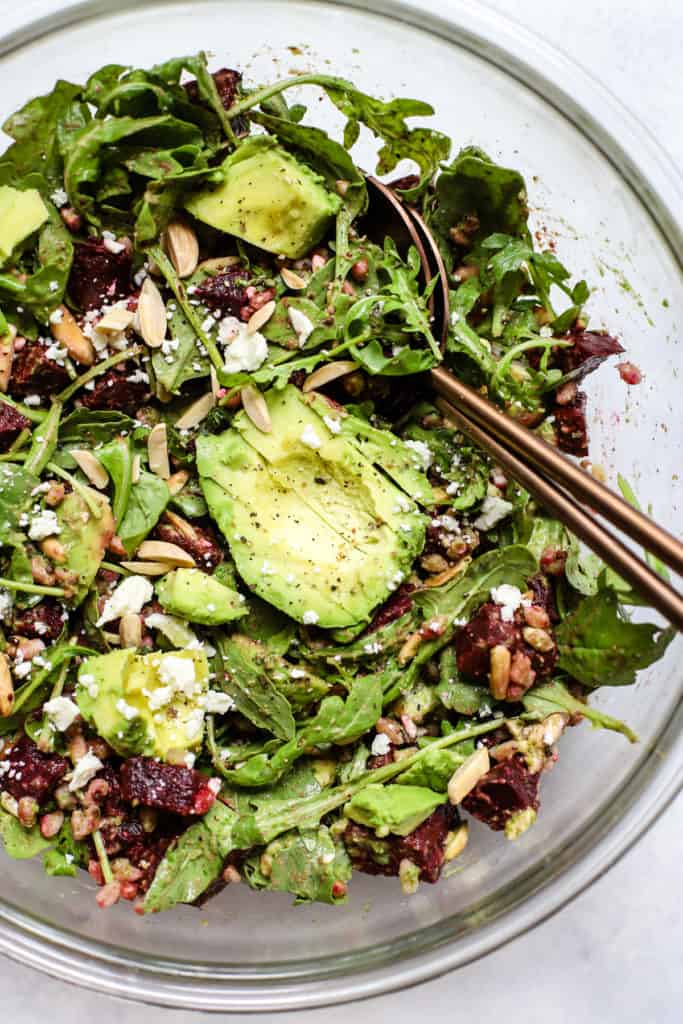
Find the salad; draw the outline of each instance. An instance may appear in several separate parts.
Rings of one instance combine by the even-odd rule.
[[[639,597],[464,437],[434,404],[426,371],[442,362],[565,452],[588,457],[583,377],[623,348],[614,336],[588,326],[588,291],[529,230],[525,180],[471,145],[453,156],[447,136],[406,120],[434,113],[428,104],[407,98],[383,102],[339,78],[313,74],[250,88],[233,69],[210,73],[202,53],[143,70],[108,64],[81,85],[61,81],[5,121],[12,142],[0,161],[0,830],[9,857],[41,857],[48,875],[90,874],[102,908],[129,899],[140,914],[204,900],[230,883],[291,893],[297,901],[344,902],[353,871],[398,876],[404,893],[436,879],[483,824],[514,840],[535,822],[543,773],[555,763],[562,733],[583,720],[636,741],[629,726],[590,705],[600,686],[624,686],[664,653],[673,631],[629,619]],[[437,344],[417,253],[366,237],[367,185],[350,152],[363,125],[380,143],[377,172],[386,176],[407,158],[417,170],[390,183],[402,200],[421,212],[441,249],[448,272],[452,311],[445,353]],[[312,85],[347,118],[341,143],[313,124],[289,88]],[[636,384],[640,371],[622,362],[621,376]]]

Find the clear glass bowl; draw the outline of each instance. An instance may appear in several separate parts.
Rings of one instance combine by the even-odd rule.
[[[641,387],[628,390],[613,367],[603,367],[589,382],[594,459],[605,464],[610,481],[621,471],[671,529],[680,518],[678,406],[680,401],[675,323],[683,304],[680,182],[645,131],[607,92],[559,53],[472,1],[451,3],[445,16],[438,1],[325,3],[320,0],[198,0],[188,3],[121,1],[68,6],[0,41],[3,75],[2,116],[61,77],[79,80],[107,61],[145,66],[180,53],[211,48],[213,63],[243,68],[247,82],[267,81],[294,71],[321,70],[349,77],[369,92],[429,99],[437,111],[434,121],[460,145],[475,143],[526,174],[538,231],[555,239],[561,259],[598,286],[590,304],[594,323],[614,328],[646,377]],[[683,760],[680,663],[683,643],[679,637],[662,662],[643,674],[635,688],[601,692],[597,704],[630,722],[642,739],[634,748],[618,735],[576,728],[561,746],[560,764],[544,781],[538,825],[514,844],[474,823],[468,849],[450,876],[403,899],[397,881],[356,876],[346,907],[292,906],[288,896],[232,887],[203,910],[184,908],[157,918],[140,918],[124,903],[104,913],[97,909],[89,879],[46,879],[39,863],[4,861],[0,889],[0,952],[61,978],[111,994],[179,1007],[220,1010],[268,1010],[341,1002],[412,984],[480,957],[557,910],[609,867],[663,810],[676,792]],[[314,98],[310,110],[324,127],[337,127],[340,120]],[[364,135],[357,149],[360,164],[372,167],[373,144]]]

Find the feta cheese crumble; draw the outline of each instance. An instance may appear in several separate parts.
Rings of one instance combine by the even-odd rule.
[[[139,716],[139,711],[134,707],[126,702],[123,698],[119,698],[116,702],[115,706],[117,711],[128,721],[131,721]]]
[[[80,712],[78,707],[71,699],[61,696],[57,696],[48,701],[43,705],[43,709],[47,715],[50,722],[55,729],[60,732],[65,732],[78,716]]]
[[[60,208],[64,206],[68,203],[68,195],[65,189],[61,187],[57,187],[50,195],[50,198],[54,205]]]
[[[102,761],[89,750],[83,757],[78,760],[73,771],[71,779],[68,785],[69,791],[73,792],[82,788],[90,781],[103,766]]]
[[[425,442],[417,440],[409,440],[404,442],[405,446],[413,450],[417,455],[420,468],[426,471],[431,466],[433,459],[433,455],[429,447]]]
[[[323,420],[325,424],[332,434],[337,435],[340,433],[342,429],[340,419],[326,415],[324,415]]]
[[[52,509],[45,509],[31,519],[28,535],[31,540],[39,541],[51,536],[59,534],[61,530],[56,514]]]
[[[304,428],[300,436],[300,441],[305,445],[315,450],[321,447],[323,442],[322,441],[311,424],[307,424]]]
[[[522,594],[518,587],[508,584],[502,584],[491,589],[490,594],[492,601],[501,607],[501,620],[507,622],[512,622],[515,612],[522,604]]]
[[[509,515],[513,508],[512,504],[498,497],[489,495],[483,501],[478,517],[475,519],[473,524],[475,528],[483,531],[488,531]]]
[[[391,746],[389,739],[385,734],[377,734],[374,738],[371,747],[371,752],[373,756],[381,756],[389,753]]]
[[[268,349],[266,340],[260,332],[248,333],[247,324],[234,317],[226,317],[221,322],[218,334],[218,340],[226,346],[224,350],[224,368],[227,373],[253,372],[261,366],[267,357]]]
[[[168,684],[177,692],[181,692],[187,697],[191,697],[195,694],[196,683],[195,664],[193,660],[172,655],[166,655],[161,659],[158,670],[159,677],[164,684]]]
[[[209,690],[206,696],[205,703],[205,709],[207,713],[224,714],[234,707],[234,701],[229,695],[219,691]]]
[[[290,323],[296,334],[299,347],[303,347],[314,329],[314,325],[307,315],[301,311],[290,305],[288,308],[288,316]]]
[[[303,614],[303,623],[306,625],[315,625],[319,621],[319,617],[318,613],[313,610],[306,610]]]
[[[120,618],[126,614],[138,614],[144,605],[150,601],[153,595],[153,584],[144,576],[130,576],[120,583],[105,603],[102,613],[96,623],[98,627]]]

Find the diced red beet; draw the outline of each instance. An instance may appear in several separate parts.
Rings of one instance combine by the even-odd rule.
[[[642,382],[642,373],[638,366],[631,362],[627,361],[616,365],[621,378],[625,383],[632,386],[637,385]]]
[[[16,396],[23,396],[34,393],[44,396],[58,392],[68,385],[69,377],[65,368],[46,356],[47,349],[37,341],[28,343],[14,355],[9,391]]]
[[[571,375],[572,379],[579,380],[595,370],[606,359],[612,355],[621,354],[624,350],[616,338],[606,333],[577,330],[568,333],[564,340],[573,341],[573,347],[557,349],[557,361],[563,373]]]
[[[127,378],[134,373],[135,367],[123,363],[124,369],[115,368],[108,371],[96,379],[93,390],[81,390],[80,397],[82,405],[91,410],[114,410],[132,413],[149,397],[149,389],[148,384],[141,380],[132,381]]]
[[[47,642],[55,640],[60,634],[63,628],[65,619],[63,611],[56,601],[49,599],[45,599],[35,606],[18,613],[15,617],[12,630],[13,633],[24,637],[41,639]]]
[[[90,239],[75,245],[73,261],[68,283],[68,292],[72,301],[83,310],[99,309],[105,304],[109,304],[127,297],[131,291],[132,253],[126,247],[120,253],[112,253],[101,239]]]
[[[121,767],[122,794],[126,801],[182,815],[204,814],[215,800],[215,793],[205,776],[195,770],[178,765],[165,764],[148,757],[136,757],[125,760]]]
[[[515,656],[527,656],[535,681],[548,677],[553,671],[557,658],[557,647],[542,652],[534,649],[524,640],[523,633],[525,622],[522,612],[518,609],[509,623],[501,619],[501,607],[488,601],[476,611],[467,624],[456,633],[455,642],[456,658],[459,671],[468,678],[487,685],[490,669],[490,652],[494,646],[504,646],[509,650],[514,661]],[[519,697],[518,684],[513,687],[514,695]]]
[[[554,409],[556,432],[558,446],[561,450],[578,457],[584,457],[588,455],[588,439],[586,415],[586,396],[584,392],[577,391],[576,397],[570,404],[556,405]]]
[[[241,73],[232,69],[222,68],[212,74],[219,97],[224,108],[228,111],[239,97],[242,78]],[[200,97],[197,81],[193,80],[184,85],[189,99],[194,103],[203,103]],[[247,119],[241,116],[233,119],[232,127],[235,134],[240,135],[246,131],[248,124]]]
[[[410,583],[404,583],[396,590],[378,610],[365,634],[373,633],[408,612],[412,606],[412,594],[415,589],[414,585]]]
[[[395,190],[405,190],[413,188],[419,183],[420,179],[419,175],[415,174],[410,174],[394,179],[387,183],[389,187]]]
[[[554,587],[550,579],[541,572],[532,577],[528,581],[528,585],[534,596],[533,600],[534,604],[539,605],[544,608],[552,624],[559,621],[559,616],[556,604]]]
[[[8,792],[17,799],[27,796],[32,797],[40,803],[51,795],[68,770],[69,762],[59,755],[40,751],[36,744],[24,735],[19,740],[3,758],[0,762],[0,787]]]
[[[190,530],[182,530],[170,522],[162,522],[156,528],[155,535],[161,540],[178,545],[190,554],[196,561],[198,568],[211,573],[224,559],[223,551],[212,533],[209,529],[192,524]]]
[[[438,880],[444,862],[446,839],[449,831],[455,827],[459,820],[457,810],[447,803],[437,808],[416,830],[403,837],[392,835],[379,839],[371,828],[350,822],[343,833],[342,839],[355,869],[369,874],[393,876],[399,874],[399,866],[402,860],[409,859],[419,870],[421,880],[433,883]]]
[[[464,810],[496,831],[503,830],[513,815],[530,808],[537,812],[540,804],[539,798],[540,774],[530,772],[522,755],[515,755],[491,769],[478,783],[463,801],[462,806]]]
[[[21,431],[31,426],[31,421],[16,409],[11,406],[6,402],[0,400],[0,451],[4,452],[8,450],[13,441],[14,441]]]
[[[243,307],[247,306],[249,300],[243,283],[246,271],[242,268],[238,266],[227,268],[216,275],[208,277],[196,288],[195,297],[212,311],[220,312],[223,316],[230,315],[239,317]]]

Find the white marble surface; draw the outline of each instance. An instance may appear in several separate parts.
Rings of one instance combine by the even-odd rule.
[[[397,1024],[406,1024],[418,1015],[434,1024],[462,1019],[523,1021],[527,1024],[613,1024],[678,1024],[683,1018],[683,974],[680,967],[683,944],[683,915],[680,897],[680,837],[683,824],[683,801],[679,801],[635,848],[604,878],[559,915],[484,960],[410,991],[350,1006],[279,1016],[281,1024],[338,1024],[392,1019]],[[564,0],[490,0],[488,5],[509,15],[571,55],[606,83],[646,124],[679,165],[683,163],[683,94],[680,87],[680,48],[683,35],[683,8],[678,0]],[[3,1018],[16,1024],[63,1023],[94,1018],[101,1024],[181,1024],[209,1024],[216,1016],[158,1009],[117,1001],[69,987],[11,962],[0,962],[0,985],[3,995]],[[57,6],[58,0],[31,0],[21,6],[2,0],[3,31],[41,9]],[[258,1024],[271,1018],[253,1015],[247,1019]]]

